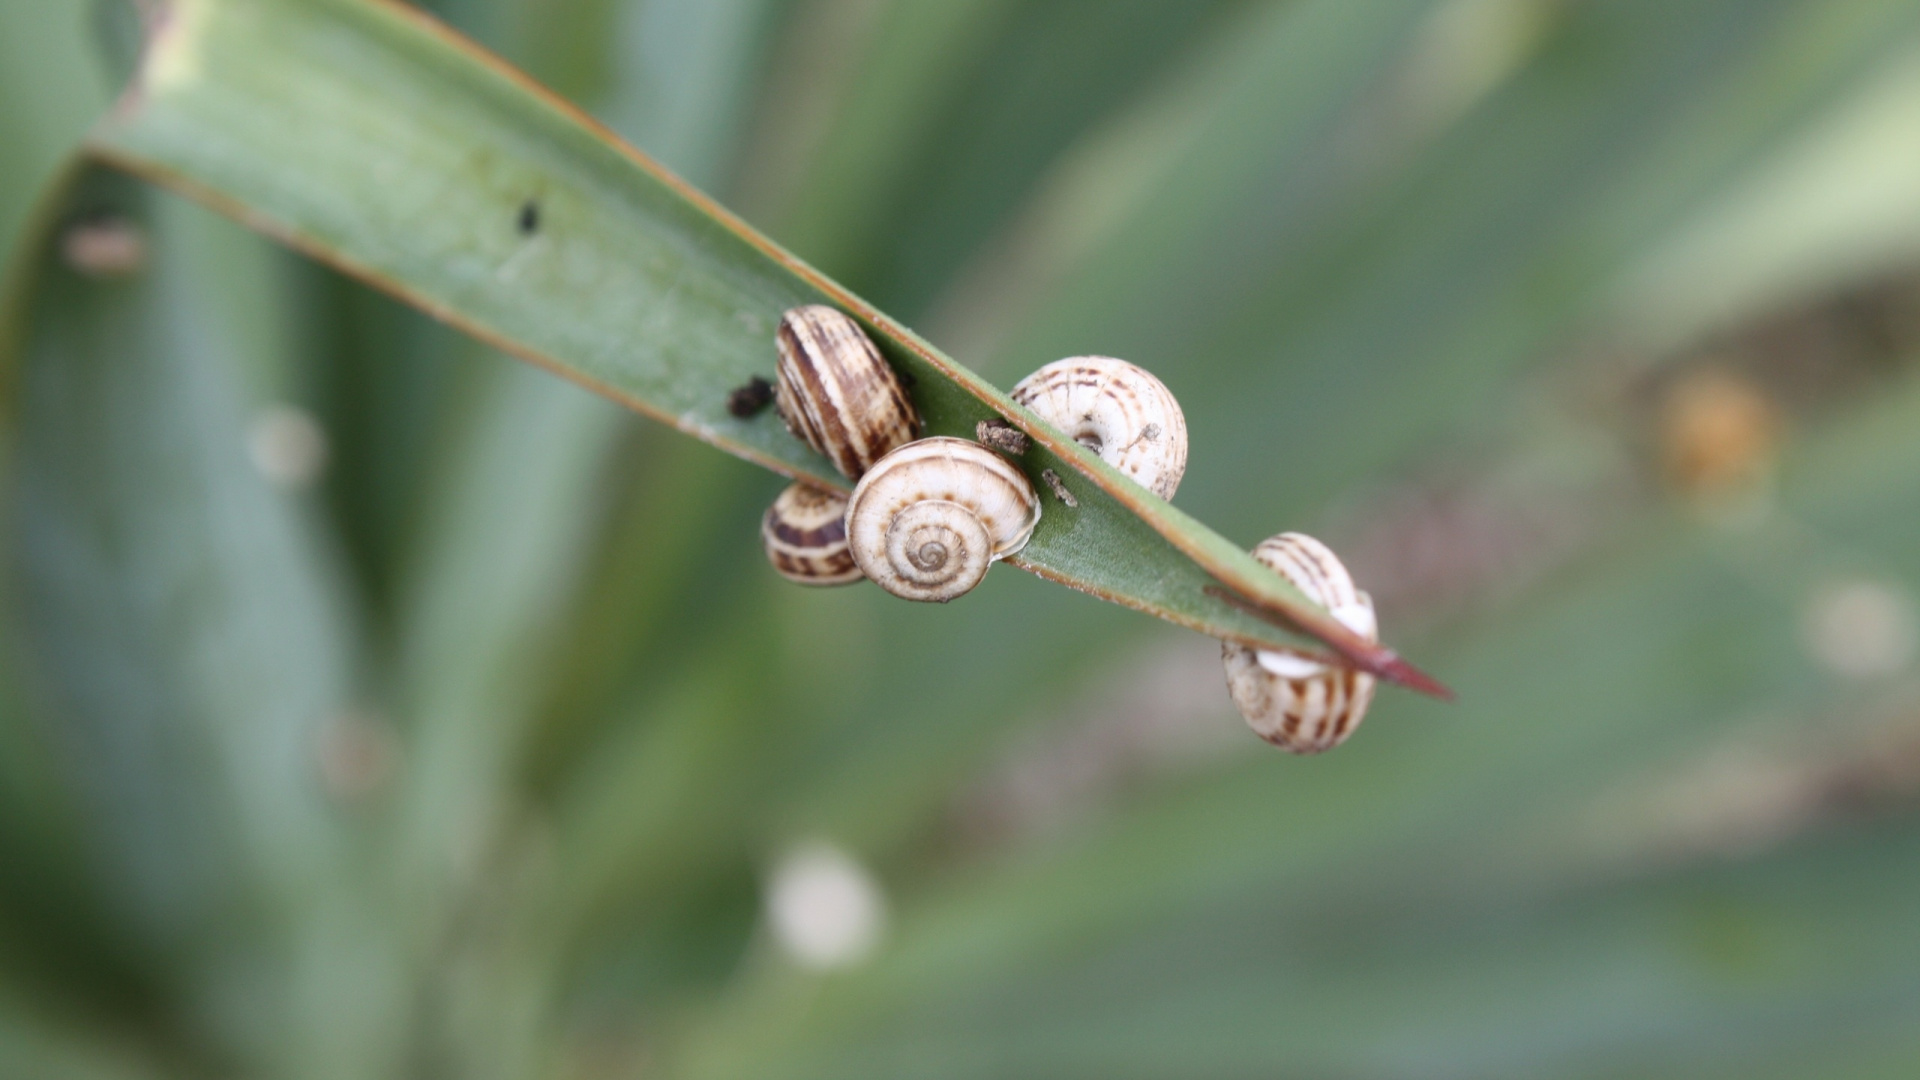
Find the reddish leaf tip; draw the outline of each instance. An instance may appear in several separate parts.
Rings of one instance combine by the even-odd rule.
[[[1368,669],[1378,676],[1396,684],[1450,703],[1456,701],[1456,695],[1451,689],[1389,650],[1381,656],[1372,659],[1367,665]]]

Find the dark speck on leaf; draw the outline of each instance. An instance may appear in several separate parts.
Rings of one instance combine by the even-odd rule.
[[[521,207],[518,218],[518,227],[520,232],[525,235],[532,235],[538,231],[540,223],[540,210],[537,202],[529,199]]]
[[[745,419],[756,415],[774,400],[775,394],[772,384],[766,379],[755,376],[745,384],[731,391],[727,400],[727,411],[735,417]]]

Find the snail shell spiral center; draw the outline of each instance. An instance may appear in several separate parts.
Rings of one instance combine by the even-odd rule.
[[[893,450],[862,477],[849,500],[845,521],[851,555],[864,573],[887,591],[911,600],[943,602],[954,599],[979,584],[994,561],[1016,553],[1028,542],[1041,517],[1038,497],[1023,473],[985,445],[951,437],[936,436]]]
[[[928,500],[909,505],[894,516],[887,533],[887,559],[904,586],[930,597],[964,592],[980,582],[991,562],[992,540],[982,522],[964,506],[943,500]]]
[[[926,572],[934,572],[944,567],[946,560],[946,546],[938,540],[927,540],[916,549],[913,545],[914,541],[909,541],[907,559],[915,567]]]

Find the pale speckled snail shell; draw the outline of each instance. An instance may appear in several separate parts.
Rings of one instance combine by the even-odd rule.
[[[761,532],[767,557],[775,570],[786,579],[805,585],[837,585],[859,581],[863,575],[850,552],[844,523],[848,501],[845,495],[797,482],[784,489],[762,517]]]
[[[1329,665],[1304,654],[1283,650],[1260,650],[1225,641],[1222,655],[1231,697],[1253,730],[1270,743],[1297,754],[1317,754],[1341,744],[1361,722],[1375,692],[1375,676],[1346,667]],[[1357,589],[1344,565],[1325,544],[1307,535],[1288,532],[1266,539],[1253,550],[1253,556],[1328,610],[1334,618],[1369,641],[1379,640],[1372,598]]]
[[[777,410],[791,432],[824,455],[848,478],[857,480],[884,454],[915,439],[920,431],[920,419],[902,382],[855,320],[835,309],[820,304],[792,308],[783,314],[776,332],[779,360],[775,396]]]
[[[1161,497],[1171,500],[1185,471],[1187,453],[1187,426],[1177,401],[1161,381],[1137,365],[1110,357],[1078,356],[1046,364],[1012,388],[1010,397],[1100,456],[1107,463]]]
[[[948,601],[970,590],[982,580],[992,562],[1018,552],[1030,538],[1041,516],[1040,500],[1024,474],[993,451],[969,440],[934,436],[899,448],[875,463],[854,489],[845,520],[852,554],[861,571],[891,593],[911,600]]]

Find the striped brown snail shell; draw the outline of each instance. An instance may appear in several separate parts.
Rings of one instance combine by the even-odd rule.
[[[1299,754],[1317,754],[1341,744],[1360,723],[1374,695],[1375,676],[1288,650],[1260,650],[1225,641],[1222,654],[1229,690],[1236,706],[1256,733],[1280,748]],[[1288,532],[1266,539],[1252,551],[1255,558],[1281,575],[1311,599],[1325,607],[1334,618],[1371,642],[1379,639],[1371,597],[1356,588],[1345,566],[1324,544],[1308,535]]]
[[[1038,497],[1024,473],[984,446],[959,438],[933,437],[903,446],[877,461],[855,487],[846,513],[846,529],[853,557],[862,572],[891,593],[912,600],[945,602],[969,591],[983,579],[992,562],[1018,552],[1030,538],[1042,514]]]
[[[1161,381],[1137,365],[1111,357],[1079,356],[1048,363],[1017,384],[1009,396],[1095,453],[1113,467],[1163,498],[1172,498],[1184,473],[1187,456],[1187,426],[1177,401]]]
[[[775,570],[786,579],[805,585],[839,585],[860,580],[863,575],[850,553],[845,527],[847,496],[799,482],[784,489],[763,515],[761,530],[766,555]]]
[[[847,478],[858,480],[882,455],[917,438],[921,421],[902,382],[858,324],[842,312],[821,304],[788,309],[782,316],[776,334],[779,359],[774,403],[790,432],[827,457]]]

